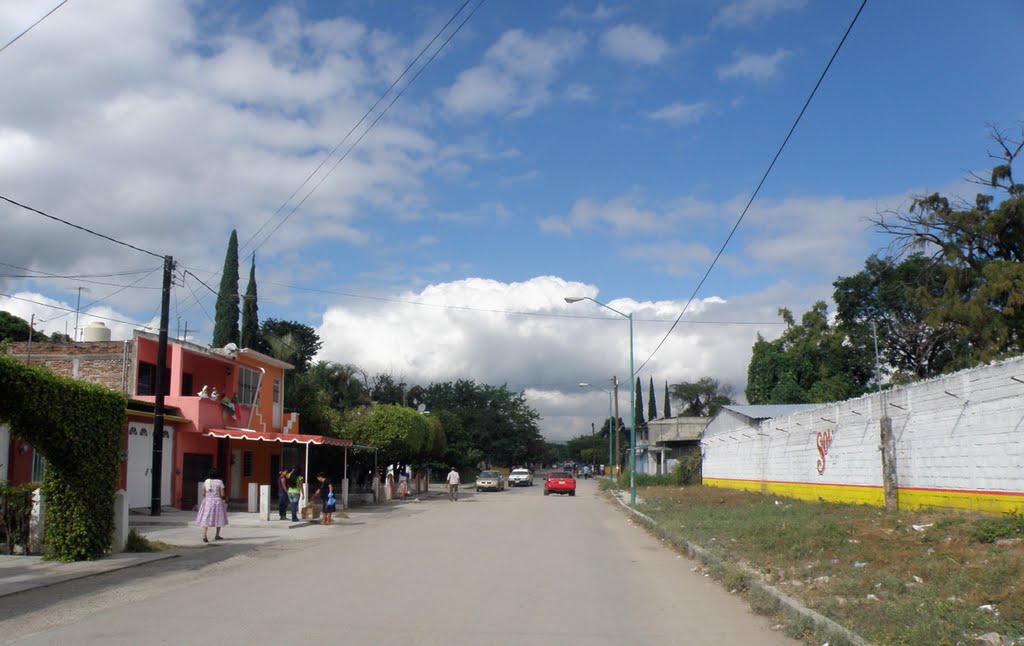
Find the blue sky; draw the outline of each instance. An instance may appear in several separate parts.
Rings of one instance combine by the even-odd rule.
[[[216,289],[228,234],[237,228],[244,255],[256,251],[261,316],[301,321],[316,328],[324,339],[323,357],[415,383],[465,378],[524,390],[548,437],[559,441],[587,431],[606,411],[607,396],[575,385],[617,377],[629,387],[627,322],[591,303],[566,304],[564,296],[590,296],[634,316],[635,363],[645,390],[652,377],[660,410],[664,384],[712,376],[742,392],[753,339],[778,335],[778,307],[801,313],[887,243],[865,220],[880,211],[906,208],[912,196],[935,191],[972,198],[967,172],[989,170],[989,123],[1013,130],[1024,118],[1024,90],[1014,77],[1024,4],[1013,0],[985,2],[869,2],[800,124],[739,229],[678,326],[668,334],[741,212],[858,8],[860,1],[732,0],[621,2],[486,2],[368,133],[392,92],[331,158],[326,157],[462,4],[458,2],[244,2],[72,0],[0,55],[6,97],[0,104],[0,194],[180,262],[171,311],[172,336],[188,323],[192,341],[209,342],[214,297],[194,276]],[[78,288],[83,287],[81,327],[98,315],[122,339],[137,325],[157,324],[159,261],[5,204],[0,205],[0,309],[39,319],[47,332],[72,328]],[[54,0],[26,0],[0,6],[0,45],[54,7]],[[400,90],[452,31],[451,26],[396,88]],[[363,133],[365,137],[340,164],[338,155]],[[47,278],[140,271],[119,277]]]

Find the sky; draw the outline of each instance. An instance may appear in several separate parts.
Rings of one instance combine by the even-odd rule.
[[[239,0],[71,0],[0,53],[0,196],[149,252],[137,251],[0,200],[0,309],[34,321],[38,330],[69,332],[101,319],[117,339],[130,338],[133,328],[158,326],[162,256],[176,261],[169,334],[205,344],[211,340],[215,298],[230,232],[238,230],[243,294],[254,256],[261,318],[291,319],[314,327],[324,342],[319,357],[413,384],[469,379],[523,393],[547,439],[558,442],[589,433],[607,417],[612,377],[618,377],[620,417],[629,418],[630,344],[646,410],[651,380],[660,413],[666,385],[711,377],[731,387],[742,403],[752,343],[781,334],[780,306],[800,315],[817,300],[831,301],[833,280],[856,273],[889,243],[869,222],[879,213],[906,210],[914,196],[935,192],[974,199],[967,173],[991,169],[992,126],[1018,133],[1024,118],[1024,87],[1017,81],[1024,2],[869,1],[749,209],[747,205],[862,3],[858,0],[469,1],[364,0],[265,3]],[[0,2],[0,48],[46,14],[59,0]]]

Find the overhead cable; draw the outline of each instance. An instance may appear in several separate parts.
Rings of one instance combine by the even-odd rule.
[[[737,230],[754,200],[758,194],[798,125],[855,24],[868,0],[862,0],[861,4],[846,30],[792,125],[747,203],[722,245],[687,302],[677,318],[647,359],[633,373],[637,374],[647,365],[669,337],[697,295]]]

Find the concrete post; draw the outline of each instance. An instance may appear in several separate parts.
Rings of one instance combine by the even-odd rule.
[[[259,485],[259,518],[264,521],[270,521],[270,485]]]
[[[256,513],[259,508],[259,485],[256,483],[248,483],[247,511],[250,513]]]
[[[342,487],[340,500],[342,509],[349,509],[349,495],[350,483],[349,479],[345,478],[341,482]]]
[[[881,442],[880,447],[882,463],[882,475],[885,505],[886,510],[893,511],[898,510],[898,486],[895,437],[892,430],[892,420],[887,416],[880,418],[880,436]]]
[[[33,490],[32,499],[32,509],[30,517],[30,524],[29,543],[26,547],[27,553],[31,553],[40,554],[44,552],[45,506],[45,499],[41,488]]]
[[[375,474],[374,475],[372,480],[373,484],[373,501],[374,503],[378,502],[379,498],[380,486],[380,480],[379,475]]]
[[[129,511],[128,497],[124,490],[119,490],[115,493],[114,506],[114,532],[112,548],[112,552],[120,552],[124,551],[129,533],[129,521],[128,517]]]

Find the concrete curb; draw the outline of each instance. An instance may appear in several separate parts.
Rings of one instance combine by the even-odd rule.
[[[730,566],[739,568],[750,574],[750,588],[755,588],[777,600],[787,610],[807,618],[818,625],[840,634],[856,646],[871,646],[870,642],[836,622],[805,606],[799,601],[788,596],[776,588],[760,580],[760,575],[738,563],[729,563]],[[690,541],[684,540],[679,545],[686,555],[708,565],[724,565],[722,560],[704,548]],[[652,518],[632,507],[622,499],[618,492],[611,492],[613,499],[623,508],[651,527],[658,528],[658,523]]]
[[[178,554],[161,552],[143,553],[131,553],[123,552],[109,555],[94,561],[83,561],[68,563],[45,561],[42,557],[24,556],[0,557],[0,598],[32,590],[49,587],[70,581],[95,576],[172,558],[177,558]]]

